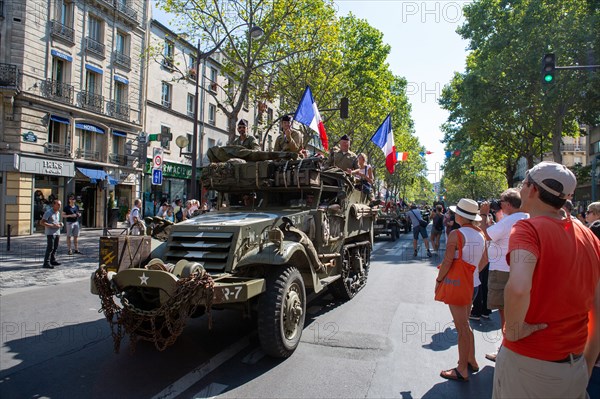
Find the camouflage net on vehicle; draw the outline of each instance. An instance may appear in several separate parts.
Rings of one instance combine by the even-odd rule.
[[[208,319],[209,329],[212,328],[211,307],[214,294],[214,282],[208,273],[196,273],[187,278],[182,278],[177,281],[175,294],[167,301],[158,308],[151,310],[142,310],[132,305],[122,293],[115,292],[108,278],[108,274],[105,268],[100,267],[94,274],[94,281],[100,297],[102,305],[98,313],[103,312],[111,327],[115,353],[119,353],[121,341],[124,335],[128,333],[131,343],[131,351],[135,352],[136,345],[139,340],[151,341],[160,352],[173,344],[182,332],[189,318],[196,310],[199,303],[204,302]],[[122,307],[115,303],[114,296],[120,297]],[[202,296],[194,299],[198,292],[198,288],[202,290]]]

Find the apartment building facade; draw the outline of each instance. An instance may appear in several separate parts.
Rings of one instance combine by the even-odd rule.
[[[0,93],[3,97],[0,112],[0,234],[6,234],[7,225],[11,225],[12,235],[30,234],[41,229],[37,223],[52,197],[65,201],[67,195],[74,193],[83,211],[82,226],[103,227],[108,199],[113,199],[123,212],[129,208],[141,182],[143,164],[138,140],[143,127],[146,71],[142,56],[146,47],[149,16],[149,0],[10,0],[2,2],[0,25]]]

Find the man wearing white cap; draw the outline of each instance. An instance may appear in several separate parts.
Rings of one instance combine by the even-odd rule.
[[[514,226],[509,240],[508,257],[510,272],[504,294],[505,334],[501,349],[498,354],[494,377],[493,398],[533,397],[586,398],[586,386],[593,366],[600,351],[600,242],[591,231],[581,224],[560,215],[560,209],[575,190],[577,182],[572,172],[563,165],[552,162],[541,162],[526,173],[521,190],[522,211],[529,213],[530,219],[520,220]],[[593,321],[588,334],[588,315],[591,311]]]

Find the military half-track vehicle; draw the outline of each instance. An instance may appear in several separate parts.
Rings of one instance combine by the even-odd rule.
[[[186,318],[216,309],[236,309],[257,320],[258,336],[264,352],[275,357],[289,357],[299,344],[305,320],[307,295],[328,289],[337,299],[348,300],[355,296],[367,283],[373,239],[373,222],[376,212],[361,200],[361,195],[347,175],[338,169],[324,169],[322,160],[318,158],[294,160],[270,160],[247,162],[234,159],[226,162],[212,163],[201,171],[201,181],[204,188],[218,192],[217,205],[218,209],[171,226],[166,241],[153,244],[150,265],[126,268],[115,273],[107,273],[101,266],[92,278],[92,292],[101,295],[105,315],[115,330],[115,325],[124,330],[135,340],[139,338],[163,342],[157,348],[162,349],[175,340],[169,336],[173,331],[181,333]],[[122,307],[112,301],[115,297],[120,299]]]
[[[376,237],[381,235],[385,235],[389,236],[392,241],[396,241],[400,237],[400,233],[402,230],[402,225],[398,219],[395,212],[381,212],[377,217],[374,224],[374,236]]]

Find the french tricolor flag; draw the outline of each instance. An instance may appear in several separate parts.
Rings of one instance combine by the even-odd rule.
[[[390,174],[393,174],[395,165],[397,161],[397,153],[395,148],[391,122],[391,114],[389,114],[371,138],[372,142],[383,150],[385,156],[386,166]]]
[[[328,140],[325,128],[322,121],[321,117],[309,86],[307,86],[300,102],[294,116],[294,120],[295,120],[307,126],[318,133],[323,147],[326,152],[328,149]]]

